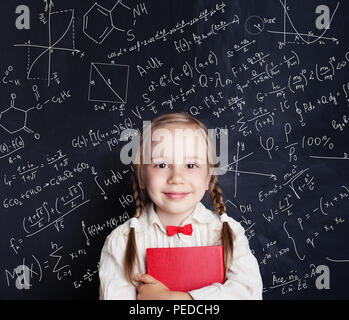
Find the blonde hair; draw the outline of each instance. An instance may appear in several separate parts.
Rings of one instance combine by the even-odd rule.
[[[208,167],[216,167],[216,165],[210,160],[215,159],[215,155],[206,126],[203,123],[183,112],[171,113],[164,114],[154,119],[151,123],[151,130],[163,127],[169,124],[174,124],[178,123],[193,126],[204,131],[206,136],[208,155]],[[141,186],[140,182],[143,181],[143,172],[144,166],[142,161],[138,162],[132,164],[133,170],[132,180],[133,182],[134,197],[136,204],[136,210],[134,215],[135,219],[140,217],[144,208],[151,202],[151,200],[146,191],[144,192]],[[135,233],[135,229],[131,227],[128,237],[124,260],[124,270],[127,281],[135,287],[135,276],[134,272],[135,262],[140,270],[139,258],[137,252],[137,247]],[[231,263],[233,255],[233,232],[228,223],[229,222],[223,222],[221,233],[221,238],[224,249],[224,258],[225,274],[227,274],[229,266]],[[211,176],[208,191],[211,195],[214,207],[217,214],[221,215],[226,212],[226,208],[224,204],[222,191],[218,181],[217,175],[211,173]],[[143,143],[143,135],[140,140],[140,145],[136,157],[142,157]],[[150,133],[144,133],[144,137]]]

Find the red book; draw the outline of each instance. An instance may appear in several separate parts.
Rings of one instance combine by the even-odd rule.
[[[223,283],[225,279],[224,268],[224,252],[223,245],[218,246],[179,247],[167,248],[149,248],[146,250],[147,260],[147,273],[167,286],[170,290],[187,292],[191,290],[198,289],[216,282]]]

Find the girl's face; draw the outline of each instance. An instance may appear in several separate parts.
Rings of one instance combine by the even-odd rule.
[[[209,186],[210,174],[209,167],[207,161],[206,139],[202,133],[194,130],[191,126],[180,124],[170,124],[152,133],[151,152],[151,164],[145,165],[143,180],[141,183],[141,188],[145,188],[149,196],[155,205],[157,214],[188,215],[193,211],[196,205],[203,197]]]

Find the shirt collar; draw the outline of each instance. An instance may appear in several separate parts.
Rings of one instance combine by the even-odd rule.
[[[214,219],[214,213],[206,208],[200,201],[199,203],[197,203],[194,210],[191,215],[186,218],[182,223],[181,226],[183,226],[186,224],[191,223],[189,222],[194,221],[198,223],[207,223]],[[160,227],[160,229],[166,232],[166,231],[159,218],[155,210],[154,205],[153,203],[150,203],[147,208],[146,212],[148,216],[148,220],[149,226],[156,224]]]

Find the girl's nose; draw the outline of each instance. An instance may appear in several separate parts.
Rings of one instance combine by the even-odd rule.
[[[172,165],[171,167],[170,174],[168,179],[168,183],[183,183],[184,179],[184,173],[182,169],[177,165]]]

